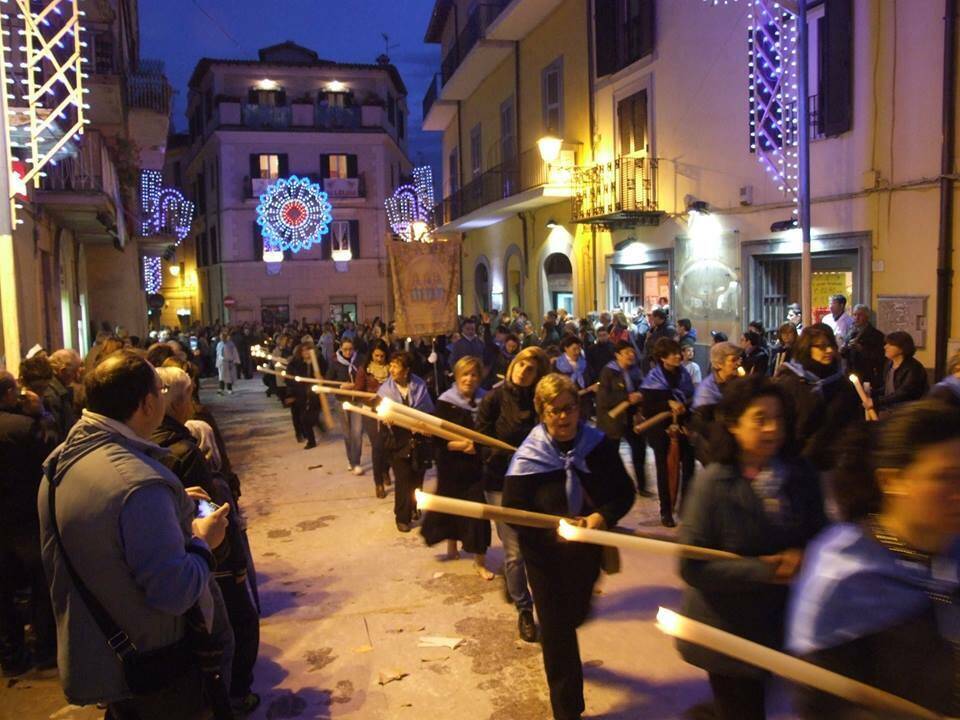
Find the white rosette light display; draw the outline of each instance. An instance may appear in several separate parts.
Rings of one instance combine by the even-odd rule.
[[[261,227],[265,250],[298,252],[309,248],[322,240],[322,236],[329,232],[329,225],[332,220],[332,209],[327,193],[321,190],[320,185],[305,177],[301,179],[295,175],[285,179],[279,179],[268,187],[267,191],[261,196],[257,211],[257,224]]]

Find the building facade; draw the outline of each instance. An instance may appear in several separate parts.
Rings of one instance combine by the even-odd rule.
[[[390,236],[384,212],[384,199],[411,173],[406,151],[406,90],[396,69],[384,57],[377,65],[347,64],[320,59],[315,52],[289,42],[260,50],[257,61],[203,59],[198,63],[190,82],[187,113],[190,127],[188,149],[167,165],[167,177],[179,179],[198,209],[192,237],[179,247],[173,264],[196,265],[198,300],[193,317],[204,322],[284,321],[304,318],[314,322],[347,313],[357,320],[386,316],[390,311],[385,243]],[[287,252],[281,263],[263,263],[263,238],[256,222],[259,198],[274,181],[294,175],[320,183],[333,205],[330,233],[319,244],[298,253]],[[353,257],[348,263],[331,260],[331,238],[349,245]]]
[[[571,118],[583,113],[582,127],[564,125],[562,140],[583,142],[569,186],[568,216],[550,208],[551,217],[571,236],[574,311],[618,308],[634,313],[667,296],[675,317],[690,317],[701,330],[701,343],[713,328],[737,337],[748,321],[759,319],[771,330],[784,320],[786,304],[801,301],[799,232],[790,228],[796,198],[759,160],[791,142],[803,126],[810,135],[812,209],[812,302],[815,315],[824,312],[829,294],[839,292],[873,307],[880,330],[909,329],[919,346],[918,358],[929,366],[956,346],[960,333],[959,290],[937,299],[937,276],[950,277],[953,268],[937,260],[941,235],[954,233],[958,222],[951,212],[942,221],[941,164],[944,103],[956,106],[956,86],[944,89],[945,57],[956,63],[956,48],[945,50],[945,16],[953,3],[880,3],[869,0],[828,0],[810,3],[807,21],[809,40],[809,117],[800,123],[795,106],[774,108],[787,136],[780,139],[758,114],[759,72],[774,78],[780,58],[761,55],[768,26],[757,25],[763,9],[775,13],[775,2],[712,4],[697,0],[594,0],[551,2],[521,0],[495,5],[494,20],[469,13],[467,4],[438,1],[427,40],[444,42],[443,71],[430,95],[424,128],[444,131],[446,205],[455,204],[477,166],[470,149],[473,128],[481,123],[484,150],[498,137],[496,117],[484,122],[463,88],[464,67],[492,68],[476,86],[476,94],[510,86],[511,72],[518,78],[528,110],[544,105],[544,87],[524,65],[538,54],[523,44],[534,38],[541,53],[562,47],[564,58],[564,113]],[[502,254],[482,238],[508,223],[519,225],[511,236],[523,239],[523,211],[488,228],[445,222],[442,229],[464,233],[464,311],[474,311],[470,299],[488,255],[494,285],[510,275]],[[542,253],[524,254],[524,280],[541,288],[525,294],[525,308],[534,312],[559,304],[543,288],[551,283],[539,266]],[[528,20],[530,30],[518,40],[498,30],[511,18]],[[934,326],[948,320],[949,344],[935,350]],[[455,43],[449,26],[459,14],[461,31]],[[567,72],[583,73],[569,90]],[[484,206],[492,217],[501,198]],[[491,94],[486,112],[501,106]],[[527,120],[527,144],[537,132]],[[545,219],[537,208],[534,233]],[[519,71],[515,72],[513,52],[519,49]],[[492,306],[513,305],[494,296]],[[527,236],[530,249],[544,242]],[[511,53],[497,63],[495,53]]]

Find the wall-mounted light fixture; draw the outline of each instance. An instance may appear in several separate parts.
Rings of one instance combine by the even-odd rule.
[[[559,156],[563,142],[561,138],[551,135],[547,135],[542,137],[536,142],[542,159],[545,163],[549,164],[555,162]]]

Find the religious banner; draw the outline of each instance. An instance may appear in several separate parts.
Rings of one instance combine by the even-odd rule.
[[[387,243],[394,297],[396,333],[401,336],[416,337],[450,333],[457,327],[457,296],[460,285],[460,240],[452,240],[428,243],[392,241]]]

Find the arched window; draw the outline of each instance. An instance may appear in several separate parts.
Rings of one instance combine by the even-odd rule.
[[[544,272],[546,276],[549,304],[548,309],[557,310],[561,308],[566,309],[568,313],[572,314],[574,305],[573,296],[573,269],[569,257],[563,253],[552,253],[544,259]]]
[[[477,309],[479,311],[489,311],[491,295],[490,276],[488,267],[484,261],[478,261],[475,270],[475,275],[474,279]]]

